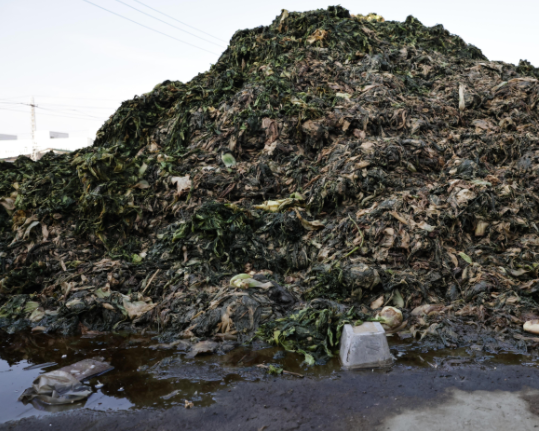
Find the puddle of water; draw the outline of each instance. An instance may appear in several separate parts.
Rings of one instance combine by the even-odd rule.
[[[331,359],[325,366],[304,367],[301,356],[285,352],[277,348],[252,348],[240,347],[224,355],[213,355],[188,359],[178,350],[155,349],[156,342],[147,337],[130,334],[110,334],[92,337],[61,337],[44,334],[21,333],[10,335],[0,330],[0,423],[32,416],[38,416],[75,408],[98,410],[121,410],[146,407],[164,408],[174,405],[183,405],[186,399],[193,402],[195,406],[206,406],[216,402],[216,396],[220,391],[229,389],[239,381],[264,381],[275,378],[298,378],[287,374],[277,377],[268,375],[266,370],[255,366],[261,364],[275,364],[290,372],[299,373],[308,378],[321,379],[328,378],[337,379],[348,373],[341,368],[338,358]],[[114,371],[90,380],[94,392],[85,402],[66,406],[25,405],[17,400],[21,393],[30,386],[38,375],[94,356],[101,356],[115,367]],[[418,341],[400,340],[396,337],[390,337],[389,341],[392,352],[396,359],[394,367],[418,368],[427,367],[446,369],[472,364],[488,366],[522,364],[535,366],[536,358],[511,353],[491,355],[470,348],[450,350],[427,350]],[[45,368],[30,366],[47,363]],[[385,369],[377,372],[389,372]]]

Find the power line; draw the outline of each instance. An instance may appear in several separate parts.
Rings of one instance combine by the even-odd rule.
[[[154,8],[149,6],[138,0],[133,0],[140,4],[158,13],[167,17],[184,25],[198,31],[216,39],[226,43],[227,42],[222,39],[218,38],[210,34],[195,27],[189,25],[177,19]]]
[[[81,0],[83,1],[108,12],[119,17],[129,21],[150,30],[180,42],[202,50],[215,55],[220,55],[213,52],[197,46],[188,42],[182,40],[169,35],[160,31],[147,26],[124,16],[109,10],[87,0]]]
[[[13,112],[28,113],[25,111],[17,110],[6,108],[0,108],[0,110],[12,111]]]
[[[45,113],[40,113],[40,115],[52,116],[76,119],[82,119],[89,120],[93,118],[87,118],[79,116],[75,117],[76,116],[69,116],[57,115]],[[27,111],[23,111],[14,109],[4,108],[0,108],[0,110],[3,110],[13,112],[23,113],[27,114]],[[102,118],[92,117],[97,119],[101,119]],[[24,105],[28,106],[32,105],[26,104]],[[52,112],[56,112],[58,111],[54,111]],[[37,105],[36,108],[38,108]]]
[[[93,119],[95,118],[76,117],[63,115],[59,115],[44,113],[40,113],[40,115],[55,117],[64,118],[76,119],[79,120],[96,121],[96,119],[97,119],[103,122],[104,118],[99,118]],[[28,115],[28,113],[24,111],[12,110],[13,109],[0,108],[0,110],[11,111],[11,112],[22,113],[26,115]]]
[[[73,130],[69,129],[67,130],[62,128],[63,132],[75,133],[80,132],[87,132],[90,130],[88,129],[81,129]],[[26,135],[31,135],[31,133],[29,132],[10,132],[7,134],[12,134],[17,136],[18,137]]]
[[[99,107],[95,106],[77,105],[73,105],[59,104],[42,102],[40,105],[52,106],[56,106],[72,108],[83,108],[99,110],[109,110],[116,109],[113,107]],[[0,104],[13,104],[11,105],[18,104],[28,104],[21,102],[12,102],[0,101]]]
[[[185,30],[177,26],[171,24],[165,21],[155,17],[132,6],[126,3],[121,0],[116,0],[116,1],[141,13],[152,18],[172,27],[186,33],[198,38],[204,41],[220,47],[222,47],[222,45],[216,43],[203,38],[195,34]]]
[[[101,119],[103,117],[97,117],[90,114],[75,110],[70,110],[68,111],[73,111],[76,113],[73,115],[84,115],[91,118]],[[66,113],[66,111],[67,110],[56,110],[48,108],[45,108],[40,106],[36,106],[36,108],[54,112]],[[67,112],[69,114],[72,112]],[[76,114],[79,113],[81,114]]]
[[[46,108],[42,106],[38,106],[36,105],[37,108],[55,112],[66,113],[66,112],[67,111],[73,111],[71,112],[67,112],[69,114],[70,114],[75,111],[75,115],[84,115],[93,118],[99,119],[102,117],[97,117],[91,114],[89,114],[85,112],[74,109],[67,109],[69,110],[63,109],[56,109]],[[81,114],[76,114],[79,113]]]
[[[81,97],[77,97],[69,96],[71,97],[61,96],[40,96],[38,95],[34,97],[57,99],[63,99],[92,100],[108,101],[115,102],[121,102],[121,100],[119,99],[111,99],[93,98]]]
[[[121,99],[107,99],[97,98],[77,97],[56,96],[40,96],[38,95],[34,97],[53,99],[66,99],[87,100],[94,100],[115,102],[118,103],[122,101]]]
[[[119,99],[107,99],[95,98],[77,97],[47,96],[39,95],[33,96],[37,98],[54,99],[65,99],[86,100],[107,101],[119,103],[122,101]],[[26,98],[31,96],[12,96],[14,97],[0,98],[0,100],[10,100],[20,98]]]
[[[68,118],[80,120],[95,121],[95,119],[89,118],[79,117],[75,117],[62,115],[58,115],[43,113],[39,114],[41,115],[55,117]],[[0,108],[0,110],[22,113],[28,116],[28,112],[24,111],[14,110],[15,109]],[[99,120],[103,120],[104,116]]]
[[[57,104],[51,103],[41,103],[41,105],[52,106],[58,106],[72,108],[84,108],[96,110],[111,110],[116,108],[110,107],[98,107],[94,106],[74,105]],[[1,103],[7,103],[5,102],[0,102]]]
[[[0,102],[0,103],[12,105],[18,105],[33,106],[36,108],[45,110],[55,112],[65,113],[67,111],[64,109],[56,109],[56,110],[35,105],[21,102]],[[102,117],[97,117],[93,115],[80,111],[73,109],[68,111],[80,112],[80,114],[74,114],[77,115],[84,115],[88,117],[99,119],[104,118]]]

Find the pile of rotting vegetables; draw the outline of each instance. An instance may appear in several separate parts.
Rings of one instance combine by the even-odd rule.
[[[537,346],[539,280],[537,259],[539,247],[539,71],[524,60],[517,66],[487,59],[480,51],[440,26],[426,27],[411,16],[404,22],[390,22],[377,15],[355,16],[340,7],[301,13],[284,12],[269,26],[236,32],[217,63],[187,83],[167,81],[123,104],[101,128],[94,146],[66,155],[48,154],[36,162],[24,157],[0,165],[0,327],[10,332],[26,329],[67,334],[130,330],[150,331],[164,342],[185,339],[211,351],[226,343],[242,343],[258,337],[304,354],[308,363],[322,362],[335,352],[343,323],[384,317],[381,308],[396,315],[385,326],[401,336],[412,336],[436,347],[472,346],[478,350],[527,349]]]

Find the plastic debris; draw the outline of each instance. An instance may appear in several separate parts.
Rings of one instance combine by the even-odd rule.
[[[18,400],[26,403],[36,399],[45,404],[49,405],[68,404],[77,402],[85,399],[92,393],[92,389],[81,381],[106,373],[114,368],[109,363],[94,359],[87,359],[71,365],[40,375],[34,382],[31,388],[26,389]]]
[[[345,368],[352,369],[382,367],[391,365],[393,361],[389,348],[384,329],[379,322],[366,322],[361,325],[353,326],[348,324],[344,325],[340,348],[340,356],[341,362]]]

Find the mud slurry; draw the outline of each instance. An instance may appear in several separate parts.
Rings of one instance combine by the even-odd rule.
[[[92,411],[120,412],[149,408],[161,411],[185,406],[185,400],[192,402],[195,408],[206,408],[224,402],[239,388],[247,384],[260,390],[267,387],[270,392],[276,384],[307,382],[316,391],[317,383],[334,382],[333,390],[338,390],[340,384],[363,375],[342,370],[337,357],[322,366],[307,367],[302,362],[302,356],[264,345],[243,346],[224,354],[188,358],[178,345],[159,344],[148,335],[119,334],[79,337],[54,337],[44,334],[19,333],[10,335],[0,331],[0,415],[2,424],[32,416],[43,416],[68,410],[79,409],[76,414]],[[518,367],[537,374],[537,353],[523,354],[511,352],[492,354],[478,350],[476,346],[451,350],[435,350],[426,345],[409,339],[402,340],[395,336],[389,338],[391,350],[396,360],[393,368],[367,371],[373,375],[387,378],[388,373],[410,373],[414,374],[436,372],[436,377],[450,381],[455,378],[454,371],[463,369],[488,371],[523,364],[530,367]],[[50,407],[37,403],[25,405],[17,401],[19,395],[41,372],[53,370],[80,360],[100,356],[116,367],[113,371],[88,381],[95,393],[84,402],[71,405]],[[304,378],[289,374],[271,375],[259,364],[272,365],[279,369],[303,375]]]

